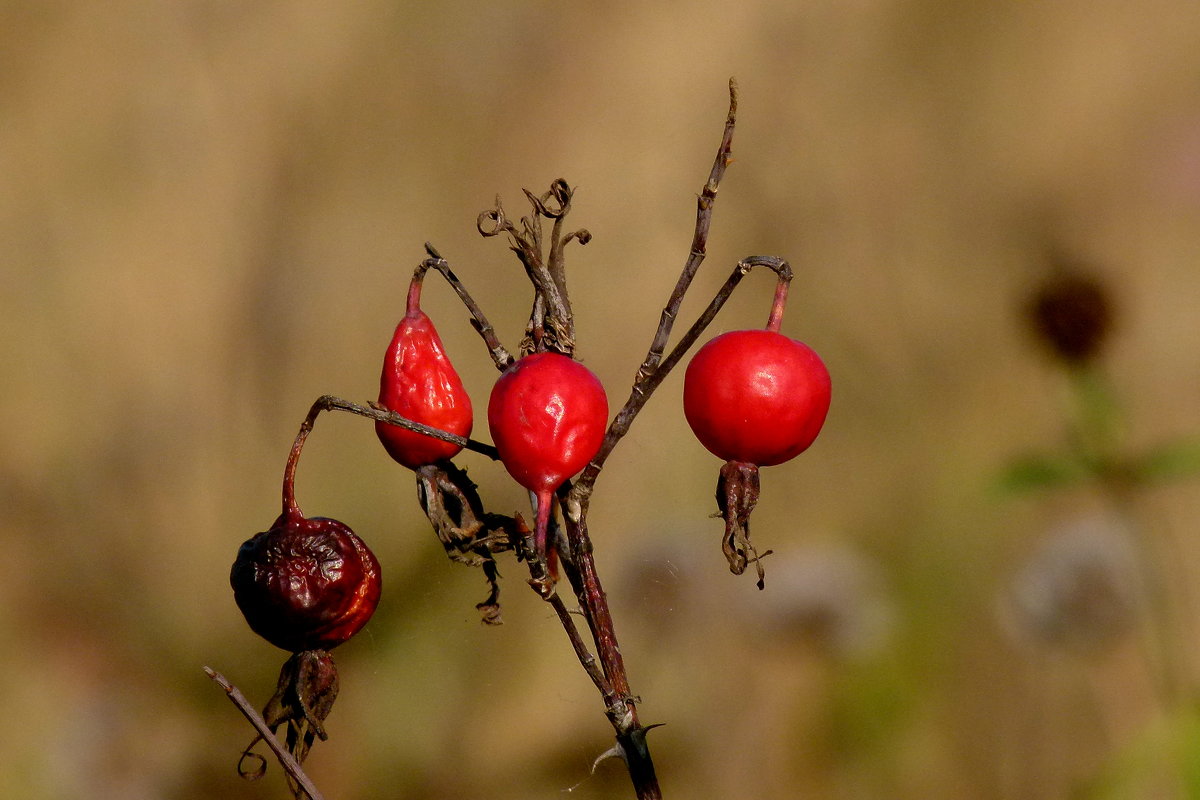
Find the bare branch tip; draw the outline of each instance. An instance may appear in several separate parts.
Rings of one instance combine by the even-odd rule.
[[[232,695],[234,688],[232,684],[221,674],[207,666],[203,666],[204,673],[227,694]]]

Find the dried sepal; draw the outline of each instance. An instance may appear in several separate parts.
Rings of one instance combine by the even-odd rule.
[[[485,624],[494,625],[502,623],[499,595],[499,570],[493,554],[514,549],[515,521],[511,518],[485,511],[476,486],[462,469],[449,462],[423,466],[416,470],[418,500],[451,561],[482,569],[489,588],[488,598],[476,605]]]
[[[722,546],[732,574],[741,575],[749,563],[754,563],[758,576],[757,586],[761,591],[765,586],[765,574],[760,560],[771,554],[770,549],[760,555],[750,540],[749,518],[759,499],[760,485],[758,467],[750,462],[728,461],[722,466],[717,484],[716,497],[719,510],[725,521],[725,528]]]
[[[275,692],[264,708],[262,714],[263,720],[273,734],[286,724],[285,747],[298,764],[302,764],[315,741],[328,739],[323,725],[336,699],[339,687],[338,673],[331,654],[325,650],[315,649],[296,652],[283,664]],[[238,774],[246,780],[256,780],[264,775],[266,770],[266,759],[252,750],[263,737],[258,734],[244,750],[238,762]],[[300,798],[308,796],[289,774],[288,783],[295,797]]]

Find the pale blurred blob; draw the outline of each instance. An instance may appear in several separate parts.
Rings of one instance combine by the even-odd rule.
[[[1083,653],[1102,651],[1118,642],[1133,627],[1145,598],[1139,570],[1137,546],[1128,522],[1111,513],[1094,513],[1061,522],[1049,530],[1013,577],[1007,599],[1009,626],[1023,641]]]
[[[764,562],[767,573],[767,585],[761,600],[755,598],[759,616],[753,623],[780,646],[806,645],[837,658],[861,658],[877,653],[887,642],[895,619],[895,610],[886,593],[879,567],[849,545],[826,544],[789,548],[786,554],[769,556]]]

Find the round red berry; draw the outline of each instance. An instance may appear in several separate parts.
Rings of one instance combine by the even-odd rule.
[[[602,443],[607,425],[608,405],[604,388],[594,373],[572,358],[553,352],[543,352],[524,357],[511,366],[497,381],[490,397],[488,416],[490,431],[502,463],[519,484],[534,492],[552,491],[587,465]]]
[[[742,330],[721,334],[702,347],[694,356],[685,372],[684,411],[688,422],[698,439],[709,451],[723,460],[745,462],[761,466],[775,465],[791,459],[809,447],[820,432],[828,412],[831,390],[830,376],[820,357],[806,344],[769,330]]]

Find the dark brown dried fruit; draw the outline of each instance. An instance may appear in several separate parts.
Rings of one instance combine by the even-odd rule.
[[[328,650],[348,640],[368,622],[378,604],[381,588],[380,566],[366,544],[347,526],[336,520],[318,517],[307,519],[294,507],[283,513],[269,530],[255,535],[241,546],[230,575],[236,601],[252,630],[276,646],[292,652],[318,649]]]

